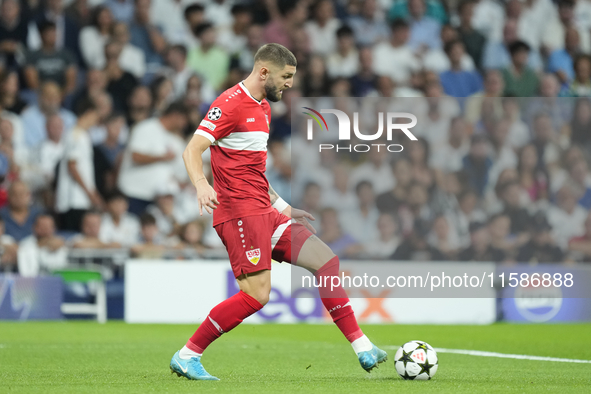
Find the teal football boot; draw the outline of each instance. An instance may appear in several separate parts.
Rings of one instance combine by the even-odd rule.
[[[377,367],[379,363],[385,362],[387,360],[388,356],[386,352],[378,348],[372,344],[372,349],[368,351],[365,351],[357,353],[362,368],[368,372]]]
[[[190,380],[219,380],[218,378],[211,375],[206,371],[201,363],[200,356],[194,357],[187,360],[179,358],[179,352],[177,351],[172,358],[170,364],[171,373],[176,373],[178,377],[183,376]]]

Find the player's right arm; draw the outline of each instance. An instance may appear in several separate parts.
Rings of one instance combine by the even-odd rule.
[[[195,134],[190,141],[183,153],[183,159],[189,176],[192,183],[196,189],[200,215],[202,215],[202,209],[205,208],[208,213],[212,213],[212,210],[217,208],[218,203],[217,194],[208,182],[204,173],[202,155],[206,149],[208,149],[212,142],[207,138],[199,134]]]

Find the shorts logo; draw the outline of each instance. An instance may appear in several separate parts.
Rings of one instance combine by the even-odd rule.
[[[247,251],[246,252],[246,256],[247,258],[252,264],[257,265],[260,259],[261,253],[259,248],[251,250]]]
[[[247,118],[247,123],[255,122],[255,118]]]
[[[204,119],[204,120],[201,121],[200,126],[202,126],[210,130],[210,131],[214,131],[216,127],[213,123]]]
[[[220,119],[221,115],[222,115],[222,111],[220,108],[216,107],[210,109],[207,116],[209,120],[215,121],[219,119]]]

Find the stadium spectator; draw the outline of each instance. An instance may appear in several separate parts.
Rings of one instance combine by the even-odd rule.
[[[493,163],[489,155],[489,145],[485,136],[476,134],[472,136],[472,138],[469,152],[463,159],[463,170],[467,175],[469,185],[477,192],[480,197],[484,195],[486,188],[489,183],[490,174]]]
[[[505,90],[504,94],[519,97],[528,97],[535,96],[538,92],[539,84],[539,80],[535,72],[528,65],[528,58],[530,51],[530,47],[527,43],[518,40],[509,45],[509,50],[511,57],[511,64],[502,70],[503,76],[505,83]]]
[[[436,0],[426,0],[423,5],[425,8],[425,15],[437,21],[441,24],[447,23],[448,17],[443,4]],[[410,8],[414,6],[407,0],[402,0],[394,3],[390,9],[388,16],[390,20],[397,18],[408,18],[412,12]]]
[[[397,222],[395,216],[389,213],[381,213],[377,221],[377,227],[379,235],[364,243],[363,246],[364,250],[362,256],[367,258],[384,259],[392,256],[402,241],[400,234],[399,227]]]
[[[410,162],[404,158],[398,158],[392,162],[392,171],[396,182],[394,188],[391,190],[378,195],[376,199],[376,205],[380,212],[385,213],[395,213],[406,202],[410,184],[412,181],[412,175]]]
[[[365,180],[369,181],[375,193],[380,194],[392,189],[395,184],[395,179],[392,172],[392,168],[388,160],[392,156],[385,148],[372,150],[368,153],[366,161],[358,166],[351,172],[350,183],[352,185],[358,185],[361,181]]]
[[[4,223],[6,234],[12,237],[18,242],[29,236],[33,233],[33,226],[37,217],[40,213],[40,210],[32,204],[31,193],[29,188],[24,182],[16,180],[12,182],[8,190],[8,205],[4,207],[0,210],[0,216]]]
[[[357,203],[356,197],[349,186],[350,182],[349,174],[351,169],[346,164],[342,163],[332,167],[332,178],[334,181],[333,185],[323,195],[322,206],[330,206],[334,208],[339,212],[345,212],[351,209],[354,209]]]
[[[437,250],[440,254],[444,256],[444,260],[451,260],[455,259],[460,248],[460,240],[457,235],[450,226],[447,219],[443,214],[435,218],[432,225],[432,229],[427,236],[427,241],[431,247]]]
[[[90,101],[79,104],[78,119],[76,125],[66,136],[64,147],[64,155],[59,165],[57,180],[55,209],[60,215],[60,229],[79,231],[83,214],[93,206],[99,209],[103,208],[103,200],[96,188],[94,176],[93,147],[87,130],[96,124],[99,116],[95,104]]]
[[[200,46],[189,51],[187,58],[187,63],[188,67],[209,81],[216,90],[221,89],[228,76],[230,61],[228,54],[216,44],[216,31],[211,23],[206,22],[194,28],[194,33],[200,42]]]
[[[130,43],[130,34],[128,24],[121,22],[116,22],[112,24],[112,40],[120,44],[122,47],[121,53],[119,59],[119,64],[122,69],[130,73],[139,79],[143,78],[146,72],[147,65],[146,64],[146,58],[144,52],[136,46]]]
[[[126,197],[119,192],[114,191],[106,197],[106,211],[102,216],[99,238],[104,243],[111,243],[115,242],[125,247],[130,247],[138,242],[140,234],[140,224],[138,220],[134,215],[127,212],[128,208],[128,203]]]
[[[0,87],[1,91],[0,96],[0,108],[15,114],[21,114],[27,105],[27,102],[22,99],[19,94],[20,86],[18,73],[14,70],[7,70],[0,75]]]
[[[413,225],[413,229],[403,242],[397,247],[394,253],[390,258],[391,260],[412,261],[445,261],[446,257],[437,249],[431,246],[427,241],[427,237],[430,230],[430,224],[422,220],[417,220]]]
[[[587,97],[591,96],[591,57],[585,54],[581,54],[576,57],[574,61],[574,78],[569,85],[567,89],[564,89],[561,95],[569,97]]]
[[[517,157],[514,151],[507,141],[509,131],[510,123],[504,120],[499,120],[494,125],[489,135],[491,151],[490,157],[494,163],[490,171],[490,182],[495,182],[499,174],[504,170],[508,168],[515,169],[517,165],[518,161]]]
[[[150,8],[150,21],[161,30],[164,37],[167,42],[173,44],[185,43],[185,39],[184,35],[186,31],[185,26],[184,14],[185,8],[189,2],[181,0],[152,0]]]
[[[202,221],[192,221],[183,225],[179,230],[179,237],[180,241],[179,248],[183,248],[190,255],[187,257],[191,257],[195,255],[200,256],[209,248],[203,243],[204,225]]]
[[[371,182],[367,180],[363,180],[356,184],[355,190],[357,199],[357,203],[355,207],[339,213],[340,221],[344,228],[348,229],[351,236],[360,243],[365,243],[377,238],[378,234],[377,227],[379,212],[375,205],[375,195]]]
[[[585,230],[583,235],[574,237],[569,240],[568,245],[568,249],[569,255],[572,255],[576,261],[580,261],[587,262],[591,257],[591,213],[589,213],[585,219],[584,226],[584,230]]]
[[[113,107],[116,111],[125,112],[127,109],[127,102],[133,90],[138,84],[137,79],[130,73],[121,68],[120,59],[123,47],[120,43],[113,41],[109,41],[105,46],[105,55],[106,61],[104,71],[107,81],[107,85],[106,90],[113,99]]]
[[[356,43],[360,47],[367,47],[375,45],[381,41],[387,40],[390,34],[387,24],[379,17],[378,6],[378,0],[365,0],[361,9],[359,15],[354,15],[347,19],[347,23],[353,30]],[[393,20],[397,18],[392,18]]]
[[[18,250],[18,270],[20,275],[24,277],[35,277],[41,275],[50,273],[54,270],[65,268],[67,261],[67,250],[64,239],[55,234],[55,222],[51,215],[41,214],[36,218],[32,234],[21,241]]]
[[[571,143],[580,147],[585,150],[587,154],[591,153],[591,134],[587,131],[591,130],[591,101],[587,98],[580,98],[575,101],[573,113],[567,129],[567,134],[570,134]]]
[[[291,49],[295,46],[294,37],[297,30],[301,28],[308,16],[307,7],[307,2],[300,0],[279,0],[268,8],[271,20],[266,26],[264,30],[264,41],[277,43]]]
[[[548,58],[547,71],[551,73],[555,73],[562,85],[567,85],[574,79],[574,72],[573,61],[574,57],[580,53],[580,40],[578,31],[571,27],[566,30],[564,48],[562,49],[557,49],[552,52]]]
[[[451,69],[440,74],[441,84],[446,95],[457,97],[467,97],[482,90],[482,78],[476,71],[464,71],[462,68],[462,59],[464,55],[464,44],[459,40],[446,43],[444,50],[449,59],[451,67]]]
[[[470,55],[478,69],[482,69],[482,62],[483,54],[486,43],[486,38],[478,31],[474,29],[473,25],[474,9],[477,2],[473,0],[464,0],[458,5],[458,10],[460,21],[460,25],[458,28],[460,41],[461,40],[466,48],[466,52]]]
[[[529,99],[525,105],[523,117],[527,123],[531,124],[536,114],[545,113],[550,116],[554,129],[558,132],[565,132],[562,129],[564,125],[572,116],[572,103],[568,100],[563,99],[558,97],[560,90],[560,85],[556,76],[552,74],[543,74],[540,80],[540,93],[539,97]],[[565,134],[555,141],[562,146],[566,146],[569,142],[568,140],[569,136]]]
[[[185,27],[183,35],[184,40],[181,43],[186,45],[187,49],[192,49],[199,45],[198,41],[193,34],[194,29],[199,25],[206,22],[205,15],[205,9],[204,5],[198,3],[194,3],[187,6],[184,10],[184,19],[186,23],[184,25]]]
[[[18,245],[15,239],[9,235],[5,234],[5,226],[2,218],[0,215],[0,248],[2,251],[0,259],[0,273],[11,272],[17,273],[17,259]]]
[[[89,4],[88,0],[73,0],[65,9],[64,14],[69,18],[74,21],[79,29],[80,29],[91,24],[92,19],[92,15],[91,4]]]
[[[529,144],[521,148],[518,154],[519,158],[517,169],[520,185],[527,193],[531,202],[534,203],[540,200],[548,200],[548,188],[549,186],[548,175],[543,166],[539,165],[538,151],[537,151],[535,145]]]
[[[309,59],[305,73],[306,77],[302,84],[302,92],[304,97],[324,97],[329,94],[330,82],[326,68],[325,62],[323,57],[319,55],[312,55]]]
[[[565,250],[570,239],[584,234],[584,223],[588,214],[587,210],[577,203],[583,192],[572,183],[568,182],[560,188],[556,194],[556,205],[552,205],[548,210],[548,220],[553,230],[553,236],[558,246]]]
[[[95,182],[97,189],[101,195],[105,196],[111,193],[116,187],[116,174],[121,162],[124,146],[120,141],[120,135],[125,123],[123,115],[116,113],[107,118],[105,122],[106,132],[106,137],[104,141],[93,147],[94,167],[94,172]]]
[[[79,35],[81,53],[85,64],[89,68],[100,69],[104,67],[105,60],[104,53],[104,47],[111,37],[111,33],[113,22],[113,17],[110,10],[106,6],[100,5],[92,10],[92,20],[90,25],[82,28]]]
[[[106,0],[105,2],[106,6],[110,9],[114,17],[117,21],[121,21],[127,23],[132,22],[134,15],[134,0]]]
[[[326,61],[327,69],[329,77],[333,78],[340,77],[349,78],[353,76],[357,73],[359,66],[359,54],[355,46],[353,30],[349,26],[345,25],[339,28],[336,32],[336,49],[329,54]]]
[[[164,245],[162,237],[159,234],[155,218],[148,213],[144,213],[140,218],[141,230],[141,242],[131,247],[131,255],[137,258],[152,259],[162,258],[166,250],[166,246]]]
[[[359,71],[354,76],[350,78],[351,90],[353,96],[360,97],[368,96],[376,87],[378,77],[374,71],[373,52],[371,48],[366,47],[359,50]]]
[[[529,230],[531,223],[531,216],[526,207],[523,206],[522,194],[522,190],[518,180],[503,181],[501,177],[499,177],[500,184],[499,189],[499,195],[503,205],[502,212],[511,219],[510,228],[510,232],[512,235],[520,237],[521,242],[527,238],[527,231]]]
[[[73,237],[69,242],[72,248],[79,249],[96,249],[119,248],[119,244],[115,242],[107,243],[102,242],[99,237],[101,226],[101,213],[94,211],[87,211],[82,218],[81,233]]]
[[[181,98],[186,92],[189,79],[194,75],[194,71],[187,66],[187,51],[186,47],[180,44],[169,47],[166,53],[165,59],[168,67],[163,70],[162,74],[172,81],[174,94],[175,98]]]
[[[518,31],[518,20],[514,19],[508,19],[505,24],[502,30],[502,41],[491,39],[486,44],[483,55],[483,65],[484,69],[501,69],[509,67],[511,63],[511,56],[509,50],[509,46],[513,43],[519,40]],[[530,48],[530,51],[527,60],[527,65],[532,69],[536,71],[541,71],[543,67],[542,59],[538,51]]]
[[[461,261],[492,262],[502,262],[506,260],[506,255],[504,251],[493,247],[490,243],[490,237],[489,230],[486,224],[482,222],[473,222],[469,226],[471,243],[470,246],[460,252],[457,258]]]
[[[532,236],[531,240],[520,248],[516,258],[517,263],[561,263],[565,258],[565,254],[554,242],[551,233],[552,228],[543,213],[535,216],[532,221],[532,226],[531,230]]]
[[[378,43],[373,48],[373,70],[375,74],[388,76],[397,84],[404,86],[410,84],[411,75],[419,71],[420,67],[420,63],[413,53],[411,48],[408,44],[410,31],[408,23],[401,19],[397,19],[390,23],[391,33],[390,40]],[[398,66],[392,67],[393,63]]]
[[[408,0],[408,15],[405,19],[409,22],[410,30],[409,45],[415,53],[421,53],[430,48],[434,48],[441,47],[440,34],[441,22],[433,18],[426,13],[427,9],[426,0]]]
[[[490,238],[490,243],[493,248],[504,251],[507,257],[511,258],[514,257],[518,246],[518,242],[522,243],[526,240],[520,240],[510,234],[512,218],[502,213],[498,213],[490,217],[488,221],[488,227]]]
[[[483,90],[472,95],[466,100],[465,107],[465,119],[471,123],[477,123],[482,117],[483,106],[492,107],[493,116],[498,119],[504,116],[501,97],[502,97],[504,90],[504,81],[501,73],[497,70],[488,70],[484,72],[484,82]]]
[[[341,224],[340,224],[338,212],[332,208],[323,208],[319,216],[321,228],[319,232],[319,236],[331,249],[340,258],[351,258],[357,256],[363,249],[363,247],[354,237],[347,233],[343,232]]]
[[[174,215],[175,195],[179,193],[179,187],[174,183],[169,183],[164,185],[158,190],[154,204],[147,207],[146,211],[154,217],[160,234],[163,237],[167,237],[171,236],[179,230],[179,226]]]
[[[158,187],[172,179],[175,171],[175,161],[181,157],[175,150],[178,144],[172,132],[177,131],[182,132],[187,123],[186,110],[182,103],[174,102],[165,110],[159,118],[152,118],[144,121],[134,127],[131,133],[130,139],[123,156],[118,182],[118,188],[129,198],[130,212],[140,215],[152,201],[156,195]]]
[[[134,0],[134,14],[133,21],[129,25],[130,43],[138,48],[144,53],[148,72],[153,72],[162,64],[162,60],[161,56],[166,48],[166,42],[159,29],[151,22],[150,13],[151,0]]]
[[[126,113],[126,117],[127,125],[131,128],[143,121],[151,117],[153,112],[153,101],[150,90],[146,86],[138,85],[132,91],[128,99],[128,109]]]
[[[43,189],[50,187],[55,180],[57,171],[57,166],[64,154],[64,149],[65,147],[62,138],[65,132],[63,120],[57,115],[52,115],[48,117],[46,126],[48,138],[39,145],[38,156],[38,167],[41,172],[43,177],[41,180],[39,187]]]
[[[238,70],[247,73],[254,65],[254,56],[259,47],[265,44],[263,37],[264,31],[262,26],[254,24],[248,27],[246,34],[247,41],[245,46],[241,50],[234,54],[232,67],[237,68]]]
[[[443,49],[448,42],[454,41],[460,38],[457,30],[450,25],[442,25],[440,36],[442,44],[442,47],[430,48],[422,54],[422,58],[423,68],[427,70],[432,71],[439,74],[452,68],[450,62]],[[475,65],[474,61],[470,55],[465,52],[461,60],[461,68],[466,71],[471,71],[475,69]]]
[[[560,154],[561,150],[558,144],[556,143],[557,135],[553,127],[552,120],[546,113],[539,113],[534,116],[532,124],[533,138],[532,142],[536,147],[538,151],[538,156],[540,163],[546,167],[552,173],[559,165]]]
[[[52,22],[47,21],[39,26],[42,44],[40,49],[28,52],[26,56],[26,64],[23,72],[26,85],[30,90],[37,90],[42,82],[52,81],[61,86],[65,95],[71,94],[75,90],[77,75],[76,57],[67,49],[56,49],[56,39],[57,35],[56,24]]]
[[[577,187],[580,188],[582,194],[578,202],[582,207],[588,210],[591,208],[591,176],[589,172],[587,161],[584,159],[579,159],[570,165],[569,170],[570,178]]]
[[[313,5],[312,14],[312,20],[307,22],[304,26],[309,37],[314,37],[310,48],[312,53],[318,54],[326,56],[335,51],[336,47],[336,32],[341,27],[341,23],[335,16],[333,2],[330,0],[320,0]]]
[[[28,37],[28,32],[27,21],[21,13],[21,9],[19,1],[15,0],[4,0],[0,7],[0,54],[4,59],[4,67],[9,68],[18,67],[17,56],[23,49],[26,45]]]

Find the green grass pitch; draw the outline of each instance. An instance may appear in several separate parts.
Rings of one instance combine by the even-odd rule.
[[[369,374],[362,370],[350,346],[333,325],[242,325],[210,346],[202,359],[208,371],[222,380],[218,382],[189,381],[171,374],[168,365],[172,355],[194,331],[195,325],[133,325],[117,322],[101,325],[91,322],[39,322],[17,323],[2,322],[0,326],[0,393],[303,393],[544,393],[591,393],[591,364],[582,364],[479,357],[454,354],[440,354],[440,365],[436,376],[430,381],[404,381],[396,375],[392,358],[396,350],[388,349],[390,360]],[[395,346],[414,339],[424,340],[436,347],[591,360],[591,324],[561,325],[522,325],[497,324],[489,326],[438,326],[364,325],[363,329],[373,342],[382,346]]]

